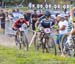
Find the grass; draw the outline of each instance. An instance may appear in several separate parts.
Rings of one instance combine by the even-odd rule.
[[[8,48],[1,46],[0,47],[0,64],[75,64],[75,58],[66,58],[58,56],[55,56],[51,54],[48,54],[44,53],[44,54],[41,52],[35,52],[33,48],[31,47],[29,51],[28,52],[23,50],[18,50],[14,48]]]

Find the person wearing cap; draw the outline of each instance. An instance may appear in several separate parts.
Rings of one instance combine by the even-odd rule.
[[[64,14],[64,21],[65,27],[65,31],[64,35],[68,34],[68,32],[69,34],[72,28],[72,25],[70,21],[69,20],[69,14]],[[65,53],[64,55],[63,51],[62,49],[61,56],[65,56]],[[67,43],[67,41],[68,37],[65,39],[65,43]]]
[[[35,23],[37,22],[38,16],[36,13],[36,10],[34,10],[34,14],[32,14],[32,30],[33,30],[37,29],[35,27]]]
[[[66,24],[68,22],[64,22],[64,15],[63,14],[59,14],[56,18],[58,25],[58,29],[57,30],[59,34],[55,36],[57,36],[58,37],[56,41],[58,47],[61,52],[60,43],[63,35],[67,33],[66,28],[67,27]]]

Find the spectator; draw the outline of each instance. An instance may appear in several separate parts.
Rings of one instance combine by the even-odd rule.
[[[36,15],[36,10],[34,10],[34,14],[32,16],[32,30],[35,30],[35,24],[38,18],[37,13]]]
[[[20,15],[24,15],[18,10],[20,9],[15,9],[17,10],[13,10],[12,15],[15,20],[17,20],[18,19]]]
[[[1,27],[4,31],[5,29],[5,14],[3,10],[0,11],[1,12],[0,15],[1,23]]]
[[[60,13],[57,17],[58,29],[59,35],[57,35],[57,44],[60,51],[61,51],[60,44],[61,40],[63,35],[67,33],[66,29],[68,24],[67,20],[63,21],[65,20],[63,18],[65,17],[61,14]]]
[[[6,12],[6,17],[5,21],[6,19],[5,26],[5,35],[9,34],[10,30],[9,28],[13,27],[12,26],[12,22],[13,24],[12,19],[12,15],[11,17],[10,13]]]
[[[31,21],[31,12],[25,12],[24,17],[28,22],[29,20],[29,23],[31,23],[30,19]]]

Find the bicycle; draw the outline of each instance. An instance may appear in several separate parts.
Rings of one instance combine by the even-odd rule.
[[[50,34],[50,28],[45,28],[47,29],[43,29],[45,30],[41,32],[42,34],[41,35],[40,42],[42,42],[38,45],[37,37],[36,35],[35,40],[36,46],[38,51],[41,46],[42,48],[43,54],[45,52],[50,53],[50,51],[54,51],[52,52],[56,55],[57,54],[56,50],[56,46],[55,42],[53,38]],[[35,34],[37,35],[37,33]]]
[[[74,34],[70,40],[70,43],[67,42],[67,37],[68,39],[69,34],[65,34],[62,38],[61,43],[61,53],[62,53],[68,56],[73,57],[75,56],[75,36]],[[70,44],[72,45],[69,45]]]
[[[15,38],[16,44],[16,46],[20,49],[22,49],[22,46],[26,48],[27,52],[29,47],[28,44],[29,46],[28,42],[29,43],[25,32],[26,28],[25,31],[23,27],[21,27],[21,28],[17,30],[17,33]]]

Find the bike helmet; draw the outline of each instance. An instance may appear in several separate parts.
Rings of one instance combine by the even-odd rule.
[[[24,16],[22,15],[20,15],[19,18],[24,18]]]
[[[64,17],[68,17],[69,15],[68,14],[64,14]]]
[[[48,11],[46,11],[45,14],[45,16],[51,16],[51,13]]]
[[[59,14],[58,17],[64,18],[64,14]]]

